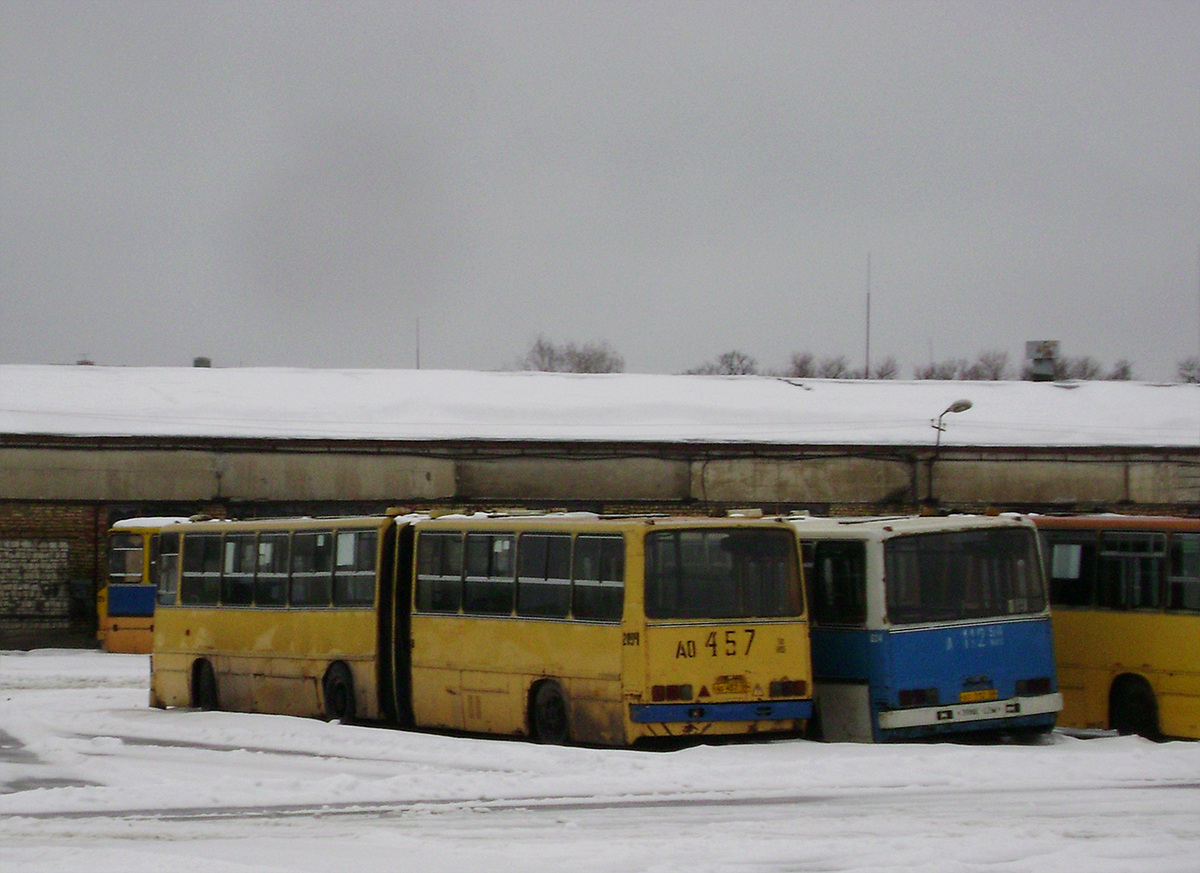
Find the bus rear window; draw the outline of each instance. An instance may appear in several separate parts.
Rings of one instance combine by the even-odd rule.
[[[109,542],[109,578],[111,583],[138,583],[142,582],[143,562],[143,537],[139,534],[121,533],[112,535]]]
[[[803,612],[794,535],[787,531],[734,529],[684,529],[653,532],[646,537],[645,607],[647,617],[661,619],[686,618],[760,618],[800,616]]]
[[[1046,609],[1046,599],[1033,531],[1000,528],[896,537],[887,541],[884,546],[888,617],[893,624],[937,622],[1037,613]]]

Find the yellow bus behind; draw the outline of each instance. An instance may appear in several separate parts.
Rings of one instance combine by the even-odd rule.
[[[1072,517],[1034,517],[1043,539],[1051,592],[1055,648],[1064,707],[1058,725],[1082,729],[1110,729],[1152,737],[1200,738],[1200,519],[1101,515]]]

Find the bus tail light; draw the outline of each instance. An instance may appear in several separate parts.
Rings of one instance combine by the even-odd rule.
[[[936,687],[929,688],[900,690],[898,697],[900,706],[905,707],[931,706],[938,704],[938,691]]]
[[[778,680],[770,682],[769,693],[771,698],[780,698],[807,697],[808,688],[805,680]]]
[[[1048,677],[1038,677],[1034,678],[1018,680],[1016,684],[1016,694],[1021,697],[1046,695],[1051,693],[1052,689],[1052,680]]]
[[[689,684],[682,685],[654,685],[651,689],[652,702],[689,701],[693,699],[693,687]]]

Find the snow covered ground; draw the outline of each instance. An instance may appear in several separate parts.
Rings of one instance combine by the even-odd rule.
[[[928,744],[885,747],[819,744],[796,740],[689,748],[666,752],[545,747],[521,741],[443,736],[274,716],[148,708],[148,658],[87,651],[0,652],[0,871],[245,873],[249,871],[439,871],[876,871],[1139,871],[1194,873],[1200,868],[1200,742],[1150,743],[1137,738],[1054,736],[1037,746]]]

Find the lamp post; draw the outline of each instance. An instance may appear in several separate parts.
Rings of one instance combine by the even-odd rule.
[[[940,450],[940,438],[946,427],[943,420],[946,415],[952,413],[960,413],[971,409],[973,405],[969,399],[961,399],[953,402],[939,414],[935,422],[930,422],[937,432],[934,450],[929,461],[926,504],[930,506],[934,506],[933,481],[934,466]]]

